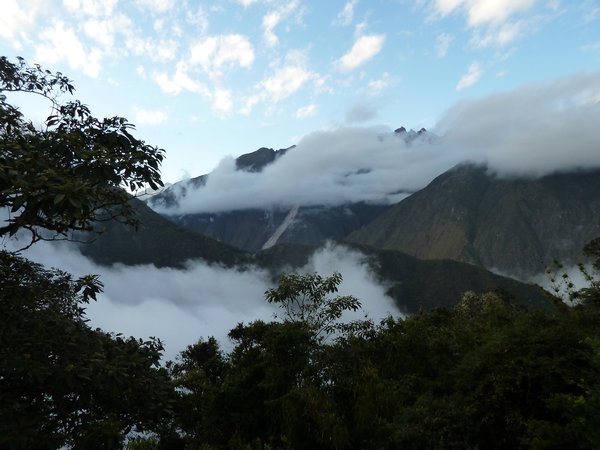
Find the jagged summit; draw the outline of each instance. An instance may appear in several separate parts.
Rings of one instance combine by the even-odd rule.
[[[239,156],[236,160],[236,168],[239,170],[243,170],[251,172],[261,172],[263,168],[272,163],[277,159],[295,146],[292,146],[287,148],[276,150],[270,148],[262,147],[253,152]]]
[[[403,126],[394,130],[395,135],[404,139],[406,143],[410,143],[415,139],[419,137],[424,136],[428,133],[426,129],[422,128],[417,132],[412,129],[408,130]]]
[[[424,128],[422,128],[417,132],[416,132],[412,129],[411,128],[408,132],[407,129],[403,126],[401,126],[401,127],[394,130],[394,133],[402,135],[403,134],[417,134],[419,135],[427,132],[428,131]]]

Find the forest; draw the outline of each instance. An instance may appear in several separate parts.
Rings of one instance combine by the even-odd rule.
[[[576,288],[558,265],[548,271],[556,289],[547,294],[548,308],[525,308],[508,292],[465,293],[452,307],[424,310],[403,319],[390,317],[378,323],[368,320],[344,322],[343,313],[360,309],[361,299],[336,294],[342,276],[283,274],[278,286],[265,292],[265,301],[278,306],[280,314],[272,320],[239,324],[228,333],[234,348],[225,352],[213,337],[192,343],[173,361],[163,362],[161,339],[142,340],[90,327],[84,309],[103,290],[102,280],[92,274],[81,278],[28,260],[17,251],[0,251],[0,448],[151,449],[468,449],[561,448],[596,449],[600,444],[600,237],[583,248],[592,268],[581,267],[588,286]],[[130,193],[144,186],[160,187],[160,166],[165,152],[133,136],[133,125],[121,117],[96,119],[87,106],[77,101],[59,103],[60,94],[74,93],[72,82],[62,74],[2,57],[0,61],[0,206],[9,216],[0,228],[3,240],[19,237],[22,250],[42,240],[72,239],[76,231],[93,231],[98,223],[116,219],[135,227],[138,223],[130,203]],[[39,129],[8,98],[12,93],[41,96],[51,104],[52,113]]]

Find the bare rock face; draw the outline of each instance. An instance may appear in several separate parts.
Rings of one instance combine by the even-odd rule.
[[[439,176],[425,188],[392,207],[368,225],[350,235],[349,241],[384,249],[398,250],[423,259],[451,259],[479,265],[523,278],[538,274],[555,258],[566,264],[574,264],[580,260],[581,250],[586,243],[600,235],[600,171],[586,171],[564,174],[555,174],[536,179],[500,179],[488,173],[486,168],[469,165],[461,165]]]

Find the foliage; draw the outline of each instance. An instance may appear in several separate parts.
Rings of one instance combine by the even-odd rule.
[[[159,429],[171,413],[174,391],[165,369],[158,367],[163,345],[156,339],[143,341],[90,329],[85,318],[85,305],[101,291],[102,285],[96,276],[90,275],[77,279],[64,272],[48,269],[10,252],[0,251],[0,448],[22,449],[41,448],[55,449],[66,445],[75,448],[120,449],[129,431]],[[147,183],[154,188],[161,184],[159,170],[164,151],[147,145],[130,134],[132,127],[125,118],[116,117],[100,120],[91,115],[88,107],[77,101],[60,104],[57,97],[74,91],[70,81],[60,73],[54,74],[37,66],[28,66],[22,58],[15,64],[0,56],[0,206],[11,214],[0,228],[0,237],[10,237],[25,229],[32,235],[29,246],[41,239],[67,238],[70,231],[91,231],[99,221],[120,217],[128,224],[136,223],[129,195],[122,187],[135,191]],[[50,102],[51,114],[40,130],[7,100],[7,93],[36,95]]]
[[[161,185],[159,167],[163,159],[163,150],[146,144],[132,135],[133,125],[121,117],[98,119],[92,116],[88,107],[76,100],[61,104],[57,101],[61,95],[73,93],[74,88],[70,81],[60,73],[55,74],[36,65],[30,67],[21,57],[15,64],[0,56],[0,206],[9,209],[11,217],[0,229],[0,235],[14,236],[19,230],[29,230],[32,243],[49,236],[39,229],[50,230],[52,238],[67,237],[72,230],[92,231],[96,222],[117,218],[131,224],[137,223],[129,202],[130,195],[122,187],[135,191],[149,184],[153,189]],[[42,129],[38,129],[14,106],[7,102],[6,94],[15,92],[40,96],[50,102],[51,112]]]
[[[313,330],[316,337],[322,340],[337,332],[352,331],[352,324],[346,324],[339,321],[345,311],[356,311],[362,307],[359,300],[352,296],[337,296],[331,299],[327,296],[336,292],[342,280],[341,274],[336,272],[332,276],[324,278],[317,273],[304,275],[294,273],[281,275],[278,287],[268,290],[265,294],[267,302],[278,304],[283,310],[283,321],[306,323]]]
[[[324,278],[316,274],[302,275],[290,274],[282,276],[279,287],[266,292],[267,300],[280,306],[284,314],[283,321],[266,322],[256,321],[246,325],[240,324],[229,332],[229,336],[236,346],[227,356],[222,352],[214,339],[200,341],[183,352],[179,361],[170,365],[170,369],[181,395],[176,426],[185,432],[184,439],[187,448],[258,448],[287,449],[337,448],[346,442],[348,434],[335,411],[335,405],[322,389],[326,383],[321,365],[325,338],[335,332],[351,332],[338,321],[346,310],[356,310],[361,303],[351,295],[329,298],[342,280],[339,274]]]
[[[591,311],[597,312],[597,308],[592,307],[600,305],[600,238],[596,238],[587,244],[583,250],[584,255],[590,260],[591,266],[590,270],[584,263],[579,263],[578,267],[583,279],[587,282],[587,286],[580,288],[576,286],[567,272],[563,272],[564,266],[555,260],[552,268],[547,268],[546,271],[552,284],[552,290],[550,297],[553,304],[560,308],[564,308],[567,305],[579,305],[592,306]]]
[[[502,291],[477,294],[468,291],[453,309],[438,309],[401,319],[388,318],[377,326],[365,321],[361,327],[328,340],[319,337],[321,320],[330,309],[324,293],[331,293],[338,277],[287,275],[280,286],[266,294],[283,308],[284,322],[240,324],[229,333],[235,348],[227,355],[212,338],[189,347],[170,371],[180,388],[180,400],[174,426],[181,431],[180,448],[299,449],[319,448],[328,449],[431,449],[596,448],[600,445],[600,357],[600,316],[594,303],[557,310],[528,310]]]
[[[143,341],[90,329],[86,322],[83,305],[95,297],[102,287],[94,277],[75,279],[62,271],[45,269],[37,264],[7,252],[0,252],[0,316],[2,320],[0,331],[0,448],[57,448],[67,443],[80,448],[116,448],[129,430],[154,428],[169,414],[172,389],[165,370],[158,367],[162,346],[159,340]]]

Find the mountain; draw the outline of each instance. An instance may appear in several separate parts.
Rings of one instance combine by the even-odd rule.
[[[345,238],[353,231],[367,224],[388,208],[388,206],[361,202],[332,207],[323,205],[317,205],[302,207],[275,207],[263,209],[249,209],[212,213],[169,214],[167,209],[177,204],[178,198],[187,195],[190,189],[196,189],[205,184],[209,174],[176,183],[160,193],[148,199],[147,204],[154,208],[160,208],[165,218],[184,228],[247,251],[255,252],[278,243],[291,243],[307,245],[320,245],[329,239],[338,240]],[[277,150],[263,147],[251,153],[245,154],[236,159],[236,169],[251,172],[259,172],[294,147]],[[398,129],[395,133],[401,136],[408,142],[425,133],[424,129],[417,132]]]
[[[524,279],[539,273],[556,258],[564,264],[574,264],[579,260],[582,247],[593,238],[600,236],[600,170],[553,174],[536,179],[500,178],[489,173],[486,168],[466,164],[458,166],[434,179],[428,186],[393,206],[365,226],[349,235],[348,241],[381,249],[401,251],[421,259],[449,259],[466,262],[489,268]]]
[[[136,199],[131,199],[139,224],[136,230],[130,226],[113,221],[107,222],[103,225],[102,233],[91,237],[93,241],[80,245],[81,253],[101,264],[123,263],[128,265],[145,264],[153,264],[158,267],[183,267],[186,260],[191,259],[202,259],[210,263],[217,263],[230,267],[248,262],[251,257],[248,253],[178,226],[152,210],[144,203]],[[89,233],[81,240],[90,240]]]
[[[319,245],[329,239],[340,240],[346,237],[353,231],[366,225],[390,206],[371,204],[360,202],[335,207],[323,206],[314,206],[294,208],[251,209],[216,213],[206,213],[179,215],[164,215],[171,221],[185,228],[247,251],[255,252],[277,243],[291,243],[307,245]]]
[[[401,252],[389,250],[379,250],[367,247],[351,245],[353,249],[365,254],[365,261],[377,276],[382,284],[387,287],[387,294],[394,299],[396,304],[401,311],[408,314],[416,313],[421,310],[430,310],[437,307],[447,307],[456,304],[466,291],[482,292],[496,290],[504,292],[523,305],[534,308],[550,308],[550,304],[540,288],[506,277],[495,274],[475,265],[449,260],[421,260]],[[269,268],[277,275],[284,268],[289,271],[306,265],[316,248],[298,245],[279,245],[255,254],[255,260],[258,265]]]
[[[179,197],[186,195],[189,189],[195,189],[204,185],[209,174],[206,174],[175,183],[157,194],[152,196],[147,199],[147,203],[154,208],[160,207],[163,208],[168,208],[176,205]],[[242,155],[235,160],[236,164],[236,169],[251,172],[261,172],[267,165],[271,164],[278,158],[294,147],[294,146],[288,148],[276,150],[269,148],[263,147],[253,152]]]

